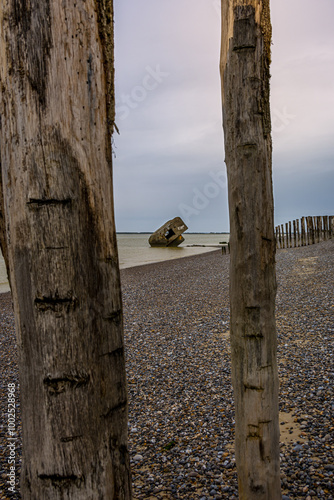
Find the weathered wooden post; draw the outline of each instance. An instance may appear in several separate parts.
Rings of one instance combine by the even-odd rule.
[[[323,217],[321,216],[319,216],[319,235],[320,241],[323,241],[324,240],[323,223]]]
[[[297,247],[297,237],[296,224],[296,220],[293,220],[293,232],[294,238],[293,236],[294,242],[294,247]]]
[[[312,217],[313,221],[313,226],[314,238],[314,242],[317,243],[317,217],[315,216]]]
[[[306,219],[306,244],[309,245],[311,244],[311,238],[310,227],[309,216],[307,216]]]
[[[91,499],[126,500],[131,498],[131,483],[127,437],[127,393],[123,339],[123,319],[113,206],[111,137],[114,127],[113,0],[87,0],[74,3],[63,0],[7,0],[0,3],[0,77],[1,89],[0,104],[1,124],[0,135],[3,211],[6,221],[6,236],[1,244],[8,246],[8,259],[18,341],[23,438],[22,451],[21,497],[25,500]]]
[[[305,224],[305,217],[302,217],[301,220],[301,246],[305,246],[306,245],[306,241]]]
[[[281,234],[281,230],[280,226],[277,226],[278,233],[279,243],[279,248],[282,248],[282,241]]]
[[[299,224],[299,219],[296,220],[297,234],[297,246],[299,247],[301,246],[300,235],[300,231],[299,227],[301,226],[299,226],[300,222]]]
[[[289,221],[289,239],[290,245],[289,243],[290,249],[293,245],[292,244],[292,228],[291,221]]]
[[[308,220],[310,235],[310,244],[313,245],[315,244],[314,231],[313,221],[313,217],[308,217],[307,220]]]
[[[334,218],[333,216],[329,216],[329,238],[331,239],[333,237],[334,227]]]
[[[275,303],[276,288],[275,271],[275,241],[273,216],[271,124],[269,98],[269,77],[271,30],[269,0],[222,0],[222,35],[221,68],[224,128],[229,197],[231,260],[230,277],[232,368],[232,373],[236,410],[236,458],[238,473],[240,500],[277,500],[281,499],[279,465],[278,383],[276,352]]]
[[[327,240],[329,239],[329,235],[328,220],[328,216],[323,216],[324,233],[324,239]]]
[[[320,241],[320,218],[321,217],[317,216],[315,218],[315,226],[316,238],[316,242],[319,243]]]
[[[308,215],[306,218],[307,237],[307,245],[310,245],[311,243],[311,239],[310,222],[310,218]]]
[[[289,248],[290,244],[289,246],[289,232],[288,223],[285,223],[285,227],[286,241],[286,248]]]
[[[310,217],[310,221],[311,233],[311,238],[312,244],[315,244],[315,237],[314,224],[313,217]]]
[[[285,248],[285,241],[284,228],[283,224],[281,224],[281,228],[282,240],[282,248]]]

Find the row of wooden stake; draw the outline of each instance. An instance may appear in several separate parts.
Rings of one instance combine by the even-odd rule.
[[[317,243],[321,241],[331,239],[334,234],[334,216],[311,216],[307,217],[302,217],[299,221],[299,219],[291,221],[285,224],[285,231],[283,223],[275,228],[276,232],[276,240],[277,248],[288,248],[304,246]]]

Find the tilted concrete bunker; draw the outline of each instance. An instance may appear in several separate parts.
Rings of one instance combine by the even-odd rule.
[[[175,217],[174,219],[170,220],[158,229],[150,236],[149,240],[149,244],[154,247],[159,246],[163,247],[172,246],[177,246],[181,244],[184,240],[182,233],[189,229],[180,217]]]

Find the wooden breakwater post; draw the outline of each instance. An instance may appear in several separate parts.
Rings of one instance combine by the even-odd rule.
[[[330,239],[329,238],[329,231],[328,216],[324,216],[323,218],[324,234],[324,240]]]
[[[281,228],[282,242],[282,247],[280,248],[285,248],[285,239],[284,232],[284,228],[283,224],[281,224]]]
[[[312,218],[308,216],[307,218],[306,216],[306,220],[307,236],[307,245],[310,245],[312,242],[312,238],[311,240],[312,233],[311,228]]]
[[[230,245],[229,243],[226,245],[224,245],[220,248],[222,248],[222,255],[225,255],[230,254]]]
[[[279,236],[279,232],[278,225],[275,229],[275,233],[276,243],[277,248],[280,248]]]
[[[303,216],[301,219],[301,246],[305,246],[306,245],[306,241],[305,226],[305,219]]]
[[[334,232],[334,216],[307,216],[276,226],[275,230],[276,238],[276,245],[279,249],[305,246],[310,245],[333,238]]]
[[[315,227],[316,237],[316,242],[319,243],[321,238],[321,233],[320,235],[321,229],[321,217],[319,216],[317,216],[313,219],[315,219],[316,229]]]

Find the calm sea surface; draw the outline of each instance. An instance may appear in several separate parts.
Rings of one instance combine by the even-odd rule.
[[[185,240],[179,247],[168,248],[153,248],[149,246],[148,241],[150,234],[121,234],[117,235],[118,246],[120,265],[121,269],[150,263],[163,261],[183,257],[189,256],[213,250],[223,242],[227,243],[229,239],[229,235],[225,233],[219,234],[184,234]],[[4,262],[0,252],[0,294],[9,290]],[[193,245],[203,245],[201,246],[191,246]]]

